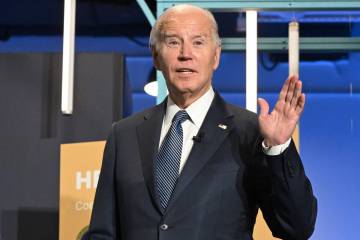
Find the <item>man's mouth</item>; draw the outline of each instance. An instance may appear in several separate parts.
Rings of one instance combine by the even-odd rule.
[[[176,71],[177,73],[188,74],[194,73],[197,72],[193,69],[189,68],[177,68]]]

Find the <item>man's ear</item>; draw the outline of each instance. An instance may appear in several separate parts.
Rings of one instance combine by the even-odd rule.
[[[160,65],[159,67],[158,53],[155,46],[152,46],[151,49],[153,61],[153,64],[156,69],[159,70]]]
[[[215,71],[218,67],[220,62],[221,50],[221,46],[217,46],[215,50],[214,59],[213,71],[214,69]]]

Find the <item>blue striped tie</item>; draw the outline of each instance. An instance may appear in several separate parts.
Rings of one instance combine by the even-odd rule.
[[[161,207],[165,210],[174,188],[179,174],[179,169],[181,157],[183,140],[183,130],[181,124],[183,122],[189,118],[189,116],[185,110],[181,110],[177,112],[172,121],[172,124],[167,134],[164,139],[162,144],[156,156],[156,160],[154,165],[155,185],[160,201]]]

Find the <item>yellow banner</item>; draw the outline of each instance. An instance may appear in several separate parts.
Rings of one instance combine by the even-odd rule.
[[[82,234],[86,231],[90,220],[95,192],[98,181],[105,142],[104,141],[94,142],[67,144],[61,144],[60,171],[60,190],[59,235],[59,240],[74,240],[81,239]]]

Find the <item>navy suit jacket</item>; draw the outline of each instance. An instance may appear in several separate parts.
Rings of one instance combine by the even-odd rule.
[[[166,211],[162,212],[154,187],[153,164],[158,147],[162,123],[166,108],[166,102],[115,123],[107,141],[89,229],[86,238],[93,240],[245,240],[251,239],[257,211],[260,207],[263,212],[264,217],[274,236],[284,239],[292,239],[299,240],[306,239],[313,233],[317,210],[317,201],[313,195],[311,186],[293,142],[285,152],[278,156],[267,156],[262,152],[261,143],[262,139],[259,133],[257,115],[246,110],[226,103],[216,94],[199,132],[203,133],[200,141],[195,142],[185,165],[179,177]],[[219,127],[219,123],[225,125],[227,129]]]

